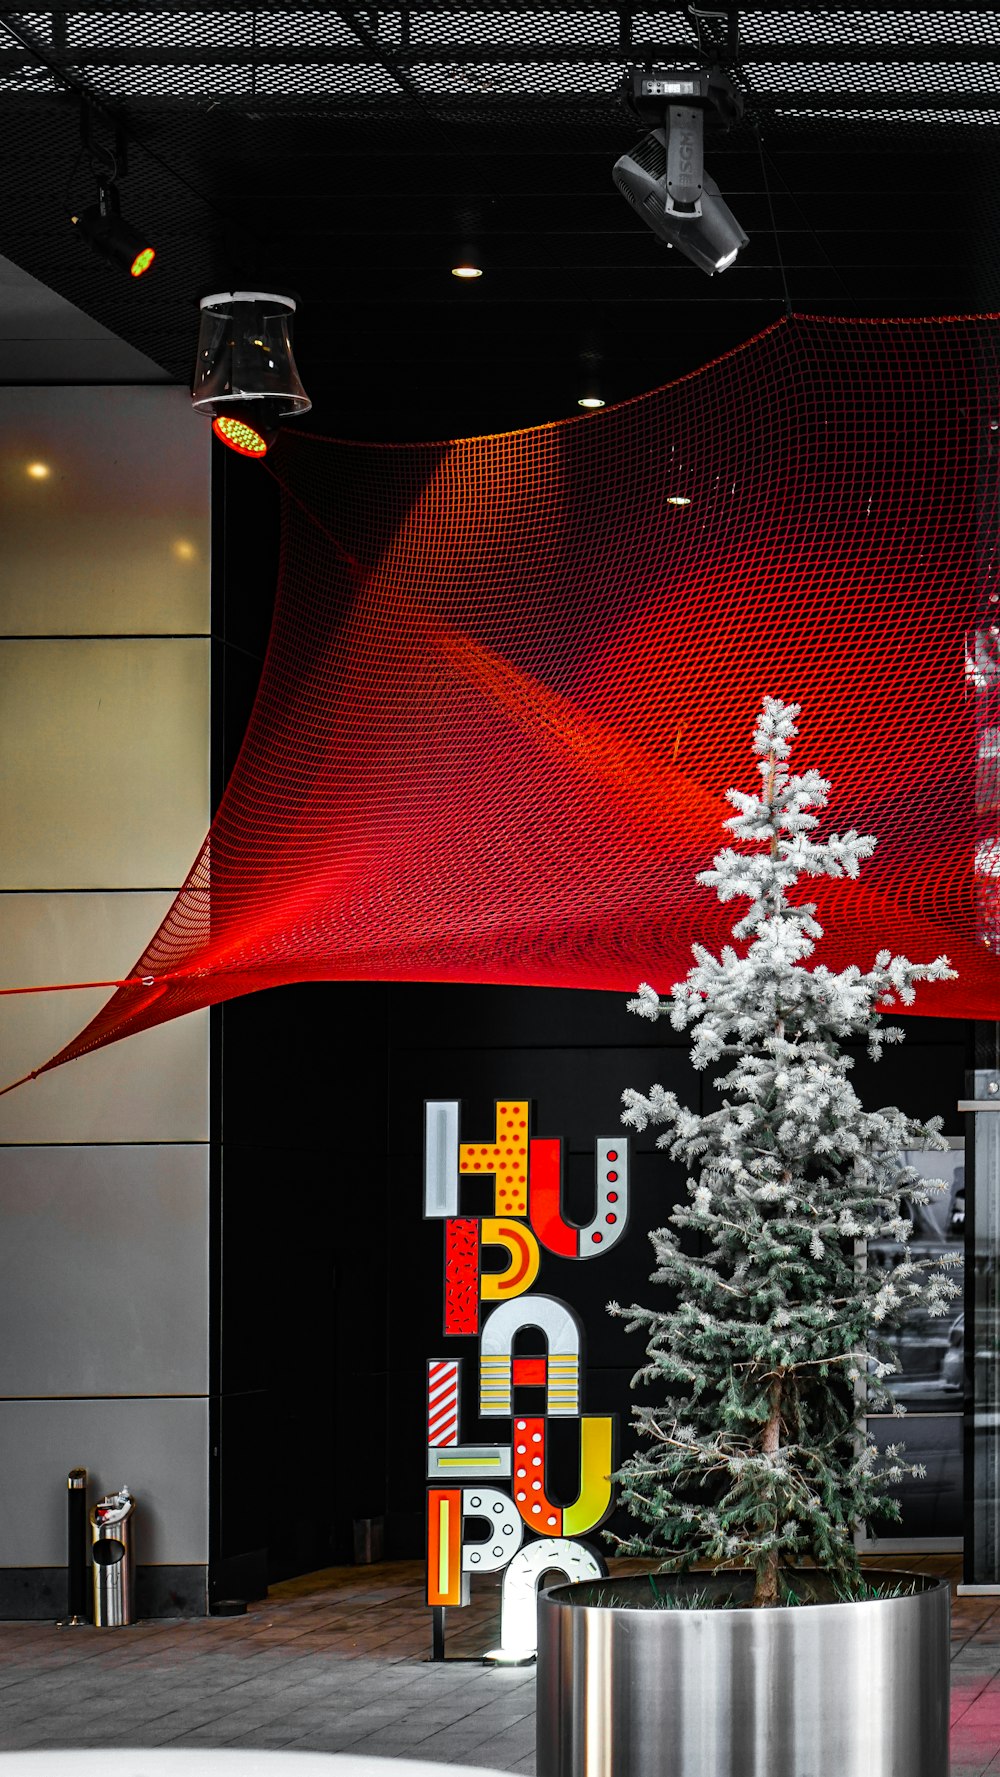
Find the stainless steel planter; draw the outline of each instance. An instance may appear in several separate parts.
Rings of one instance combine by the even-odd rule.
[[[922,1578],[914,1595],[877,1601],[756,1610],[740,1609],[648,1610],[586,1602],[604,1595],[627,1597],[644,1579],[557,1586],[538,1597],[537,1777],[948,1777],[950,1595],[947,1582]],[[660,1579],[663,1589],[733,1589],[733,1576],[694,1575]]]

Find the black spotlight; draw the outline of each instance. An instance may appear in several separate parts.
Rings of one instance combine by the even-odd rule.
[[[230,449],[240,455],[254,459],[262,459],[277,441],[282,413],[281,405],[277,400],[266,398],[254,403],[252,409],[247,403],[218,413],[213,418],[212,429],[215,436]]]
[[[720,194],[717,184],[703,169],[704,116],[710,109],[727,124],[742,115],[743,96],[719,70],[632,70],[630,81],[632,106],[655,126],[635,147],[617,161],[612,172],[617,187],[659,239],[676,248],[709,275],[726,270],[749,240]]]
[[[277,435],[280,419],[307,412],[312,405],[298,374],[292,347],[292,324],[297,305],[293,297],[252,291],[215,292],[200,301],[201,317],[192,398],[194,409],[212,417],[215,436],[238,454],[261,460],[266,455]]]
[[[91,247],[112,263],[129,272],[134,279],[147,273],[155,257],[155,250],[146,237],[121,215],[119,193],[115,183],[99,184],[97,202],[71,218],[78,231]]]
[[[137,279],[147,273],[157,255],[149,237],[122,217],[118,181],[128,172],[128,144],[122,129],[104,113],[85,100],[80,101],[81,152],[88,157],[91,173],[97,184],[97,201],[70,217],[81,236],[99,254]]]

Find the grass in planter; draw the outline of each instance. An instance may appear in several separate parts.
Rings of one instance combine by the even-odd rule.
[[[689,1593],[657,1589],[653,1575],[648,1576],[650,1590],[637,1596],[627,1595],[610,1587],[594,1589],[594,1595],[585,1601],[588,1606],[603,1608],[657,1610],[696,1610],[732,1607],[733,1600],[730,1594],[719,1597],[714,1596],[707,1589]]]
[[[857,1602],[887,1600],[914,1595],[919,1589],[919,1582],[914,1578],[910,1580],[902,1580],[890,1586],[879,1587],[863,1580],[857,1583],[853,1590],[837,1590],[837,1602]]]
[[[746,1610],[753,1607],[752,1591],[753,1575],[733,1574],[734,1581],[744,1587],[746,1596],[740,1597],[733,1592],[705,1587],[685,1589],[670,1585],[671,1575],[645,1575],[646,1584],[627,1589],[611,1583],[591,1585],[579,1602],[593,1608],[658,1611]],[[824,1575],[817,1575],[815,1582],[798,1572],[793,1577],[783,1571],[779,1575],[779,1593],[775,1608],[799,1608],[839,1603],[879,1602],[913,1595],[922,1588],[919,1576],[896,1578],[890,1583],[874,1583],[861,1579],[852,1587],[845,1586]]]
[[[802,1588],[802,1575],[795,1575],[798,1585],[793,1584],[783,1572],[779,1577],[779,1606],[790,1607],[843,1603],[877,1602],[914,1595],[920,1588],[920,1580],[915,1577],[895,1580],[891,1583],[872,1583],[862,1578],[848,1584],[823,1576],[816,1587],[808,1583]]]

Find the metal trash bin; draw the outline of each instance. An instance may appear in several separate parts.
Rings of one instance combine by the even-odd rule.
[[[97,1501],[90,1511],[92,1537],[94,1620],[95,1626],[112,1627],[130,1625],[134,1617],[134,1564],[131,1523],[135,1502],[127,1486]]]
[[[66,1616],[60,1620],[59,1626],[84,1626],[88,1621],[88,1588],[87,1563],[88,1551],[86,1494],[88,1477],[86,1468],[72,1468],[67,1475],[67,1605]]]

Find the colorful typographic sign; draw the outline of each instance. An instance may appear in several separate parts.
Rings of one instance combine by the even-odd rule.
[[[428,1101],[425,1108],[424,1217],[444,1224],[444,1336],[477,1341],[479,1419],[506,1422],[506,1441],[463,1442],[461,1435],[461,1356],[435,1358],[427,1365],[427,1603],[432,1606],[465,1606],[472,1573],[503,1571],[501,1654],[524,1658],[534,1651],[537,1588],[543,1576],[554,1569],[573,1581],[605,1573],[603,1558],[577,1539],[600,1526],[611,1510],[616,1426],[613,1416],[584,1413],[584,1331],[571,1305],[535,1289],[543,1250],[576,1261],[602,1257],[622,1238],[628,1223],[629,1157],[627,1140],[616,1136],[597,1140],[594,1214],[581,1226],[564,1216],[562,1143],[531,1137],[528,1101],[497,1100],[494,1129],[480,1143],[460,1140],[461,1105],[455,1100]],[[579,1488],[571,1505],[551,1499],[546,1464],[547,1425],[553,1419],[574,1419],[579,1429]],[[462,1212],[462,1178],[492,1182],[492,1215]],[[527,1356],[514,1347],[524,1330],[538,1335],[539,1350]]]

